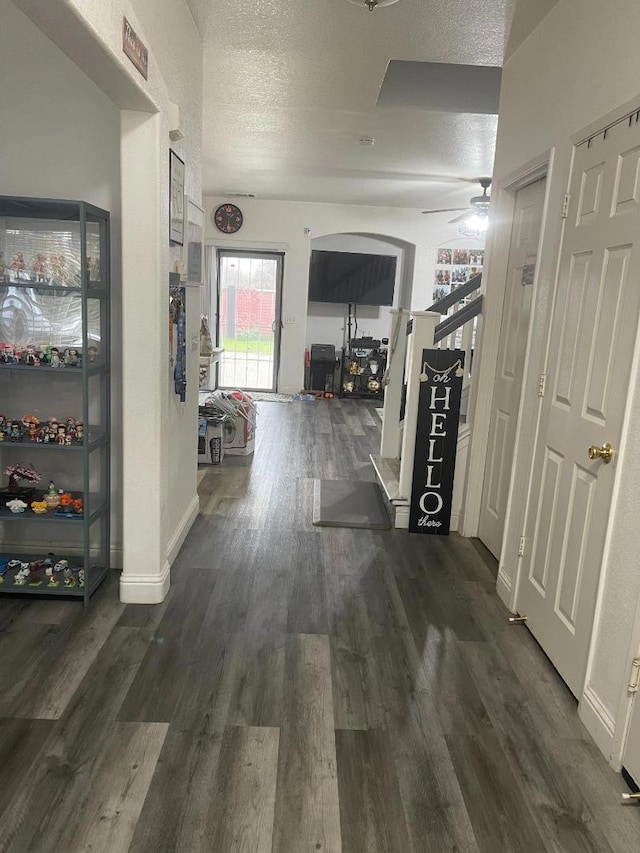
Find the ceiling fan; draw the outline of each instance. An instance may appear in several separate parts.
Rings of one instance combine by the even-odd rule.
[[[421,211],[424,214],[430,214],[463,211],[462,215],[450,220],[450,224],[458,223],[463,221],[470,227],[480,231],[486,230],[488,223],[488,215],[490,203],[490,198],[486,193],[491,184],[491,178],[481,178],[479,182],[482,189],[482,195],[470,198],[470,206],[466,208],[455,208],[433,209]]]

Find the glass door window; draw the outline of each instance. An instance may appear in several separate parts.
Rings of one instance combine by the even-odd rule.
[[[276,253],[234,252],[218,249],[218,343],[225,349],[220,358],[219,385],[224,388],[270,391],[276,391],[281,327],[281,290],[283,255]]]

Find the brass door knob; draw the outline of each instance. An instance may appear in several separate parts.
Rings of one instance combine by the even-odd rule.
[[[613,454],[613,447],[608,443],[604,443],[602,447],[592,446],[588,448],[588,455],[591,460],[601,459],[606,464],[610,464]]]

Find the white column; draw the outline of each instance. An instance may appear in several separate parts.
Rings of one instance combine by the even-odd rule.
[[[435,327],[441,321],[441,316],[434,312],[411,312],[413,327],[408,343],[406,366],[407,392],[401,454],[401,459],[399,485],[399,493],[402,498],[409,499],[411,495],[414,461],[420,384],[419,377],[422,370],[422,349],[434,349],[434,339]]]
[[[390,314],[389,349],[389,359],[387,365],[388,383],[385,389],[380,454],[382,458],[399,459],[402,433],[400,425],[400,412],[407,343],[406,326],[409,316],[409,312],[402,309],[391,309]]]
[[[122,359],[123,449],[123,568],[120,584],[121,601],[129,603],[157,603],[163,600],[169,588],[169,567],[166,557],[166,536],[163,526],[162,504],[167,474],[164,453],[167,414],[166,399],[168,344],[168,239],[161,227],[163,196],[159,179],[165,177],[160,150],[161,116],[123,110],[121,126],[122,242],[122,353],[113,353],[113,360]]]

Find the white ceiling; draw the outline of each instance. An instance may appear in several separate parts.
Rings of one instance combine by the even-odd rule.
[[[407,0],[370,12],[344,0],[188,0],[204,41],[204,193],[223,196],[230,191],[254,192],[259,198],[350,203],[424,208],[465,204],[478,188],[460,180],[492,174],[497,116],[435,112],[416,106],[375,106],[389,60],[393,59],[501,67],[515,9],[518,41],[523,40],[557,0]],[[372,148],[360,145],[358,140],[364,136],[377,140]],[[527,7],[522,19],[516,1]]]

